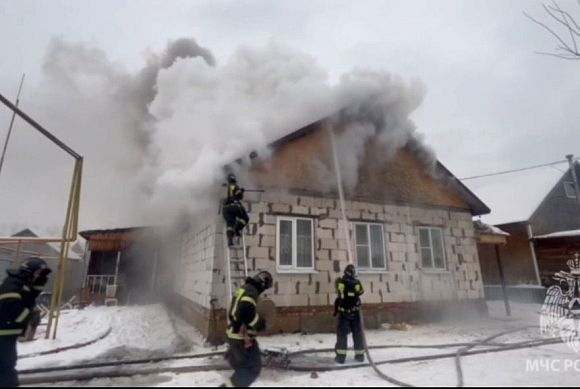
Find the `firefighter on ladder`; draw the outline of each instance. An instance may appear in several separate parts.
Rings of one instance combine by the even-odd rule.
[[[227,195],[223,205],[223,215],[227,225],[227,232],[228,246],[230,247],[234,245],[233,240],[234,236],[241,236],[242,229],[249,223],[249,218],[245,209],[242,203],[244,192],[244,188],[240,188],[237,184],[237,181],[235,175],[229,173],[227,180],[228,180],[227,187]]]
[[[7,270],[8,277],[6,277],[0,286],[0,387],[13,387],[19,385],[16,369],[17,355],[17,338],[23,334],[31,319],[31,314],[35,306],[36,299],[48,281],[48,276],[51,271],[44,260],[36,257],[30,257],[20,265],[18,269]]]
[[[234,373],[222,387],[249,387],[260,374],[262,364],[260,351],[256,338],[257,332],[265,330],[266,322],[256,311],[257,300],[260,294],[272,287],[273,281],[272,275],[266,271],[261,271],[253,277],[248,277],[244,286],[237,290],[231,304],[228,316],[228,327],[226,332],[228,347],[226,358],[230,365],[234,369]]]
[[[356,271],[354,265],[350,264],[345,268],[343,277],[337,279],[336,286],[338,295],[335,301],[335,307],[334,316],[338,315],[337,326],[337,341],[335,347],[335,362],[342,364],[345,362],[347,351],[347,337],[349,332],[352,332],[355,355],[355,360],[360,362],[364,361],[364,353],[365,351],[360,316],[360,297],[364,292],[361,282],[356,277]]]

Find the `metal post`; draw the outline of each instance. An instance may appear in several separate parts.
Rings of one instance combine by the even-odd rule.
[[[495,244],[494,246],[495,248],[496,256],[498,267],[503,296],[505,307],[506,313],[509,318],[511,315],[511,310],[506,289],[506,285],[505,281],[503,268],[500,255],[499,245]]]
[[[16,115],[16,111],[13,111],[12,117],[9,126],[5,141],[3,148],[2,154],[0,158],[0,172],[1,172],[4,162],[8,144],[12,131]],[[25,74],[23,74],[21,80],[18,91],[16,99],[15,105],[17,108],[19,104],[19,100],[25,76]]]
[[[533,237],[533,233],[532,228],[530,224],[527,224],[526,228],[527,230],[529,243],[530,247],[530,251],[532,255],[533,264],[536,277],[537,285],[542,285],[541,280],[538,261],[537,259],[534,242]]]
[[[115,285],[117,285],[118,275],[120,263],[121,255],[121,250],[118,250],[116,262],[115,273]]]
[[[50,336],[51,329],[53,332],[52,338],[55,339],[57,330],[60,313],[60,307],[66,274],[66,261],[68,257],[68,251],[70,242],[76,240],[76,236],[78,223],[78,213],[80,197],[80,180],[82,168],[82,158],[76,160],[70,192],[68,205],[65,220],[65,224],[63,228],[63,237],[61,243],[61,249],[57,273],[51,301],[51,306],[49,314],[49,318],[46,335],[47,340]]]
[[[331,145],[332,147],[333,159],[337,181],[337,186],[338,190],[341,209],[342,218],[344,225],[344,233],[345,243],[347,246],[348,263],[350,264],[354,263],[352,248],[349,235],[348,227],[348,222],[346,217],[345,208],[344,204],[345,204],[344,194],[342,182],[341,171],[339,163],[338,156],[336,148],[336,143],[333,129],[329,124],[328,129],[330,135]]]
[[[572,175],[573,180],[576,194],[576,198],[579,205],[580,205],[580,189],[573,159],[574,156],[571,154],[566,156],[567,160],[568,158],[570,168]]]

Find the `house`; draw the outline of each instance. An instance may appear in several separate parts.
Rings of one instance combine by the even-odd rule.
[[[566,263],[576,252],[580,252],[580,203],[577,198],[571,169],[561,171],[551,167],[491,178],[472,184],[473,189],[493,207],[495,212],[483,218],[487,222],[510,234],[506,244],[500,250],[505,268],[505,277],[508,284],[522,288],[524,285],[539,286],[551,285],[553,275],[560,270],[567,269]],[[485,287],[499,285],[498,271],[495,262],[495,254],[485,247],[480,247],[479,252]],[[580,165],[575,161],[576,176],[580,177]]]
[[[34,238],[39,238],[39,235],[30,228],[26,228],[16,233],[11,235],[11,237],[24,239],[21,243],[6,243],[0,245],[0,274],[4,275],[6,270],[10,268],[15,267],[23,260],[31,256],[37,256],[45,260],[52,271],[52,275],[49,279],[48,283],[44,290],[47,293],[51,293],[54,287],[55,277],[58,267],[61,247],[59,242],[53,243],[47,243],[42,241],[34,242]],[[66,301],[78,294],[81,286],[84,272],[83,249],[79,241],[70,247],[66,264],[66,280],[63,292],[63,301]],[[48,304],[50,301],[42,301]]]
[[[340,160],[358,159],[360,163],[355,172],[358,177],[350,187],[345,184],[345,224],[342,217],[333,160],[331,128],[339,139],[348,131],[349,118],[340,113],[312,123],[272,143],[266,156],[254,153],[230,166],[241,178],[241,185],[263,189],[265,193],[247,193],[245,199],[250,218],[244,240],[245,253],[240,248],[230,251],[230,259],[239,261],[229,265],[224,236],[224,224],[216,209],[200,212],[190,219],[180,235],[180,253],[175,262],[174,297],[173,306],[211,341],[219,341],[224,335],[230,293],[243,281],[243,271],[237,280],[232,277],[246,256],[250,275],[258,270],[268,270],[274,275],[274,286],[264,294],[277,305],[277,322],[269,325],[269,332],[311,332],[334,331],[333,306],[335,295],[334,283],[348,262],[349,249],[345,233],[350,237],[352,254],[366,293],[363,299],[366,325],[376,329],[382,322],[418,319],[437,319],[454,313],[487,313],[472,217],[490,212],[488,207],[438,162],[428,166],[415,144],[410,141],[400,147],[394,155],[387,156],[376,136],[365,141],[362,155],[339,155]],[[350,153],[351,149],[343,148],[341,153]]]
[[[78,233],[87,240],[87,256],[88,260],[86,276],[84,280],[81,296],[82,303],[104,303],[107,292],[107,286],[116,288],[115,295],[118,304],[137,304],[163,301],[164,291],[168,289],[167,271],[168,267],[163,262],[165,258],[171,258],[169,254],[163,255],[165,249],[172,247],[170,235],[163,237],[164,228],[153,226],[88,230]]]

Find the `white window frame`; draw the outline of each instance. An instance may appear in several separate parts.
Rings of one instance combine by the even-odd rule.
[[[299,272],[315,272],[315,251],[314,228],[313,218],[281,216],[278,216],[276,223],[276,260],[277,270],[280,272],[290,272],[294,273]],[[311,230],[311,267],[298,267],[297,262],[297,220],[304,220],[310,222]],[[280,240],[281,236],[280,231],[280,225],[282,221],[290,221],[292,224],[292,265],[280,265],[280,251],[281,247]]]
[[[567,198],[576,198],[576,193],[575,186],[573,181],[565,181],[564,184],[564,188]],[[570,191],[568,186],[568,185],[570,185]]]
[[[417,229],[418,240],[419,250],[419,254],[421,261],[421,268],[426,271],[433,272],[448,272],[448,263],[443,232],[443,228],[434,226],[418,226]],[[434,256],[433,251],[434,253],[432,230],[439,230],[441,239],[441,246],[443,254],[443,260],[444,262],[443,267],[435,267]],[[424,264],[423,257],[423,248],[429,248],[431,255],[431,266],[427,268]],[[425,247],[421,245],[421,230],[427,230],[429,233],[429,247]]]
[[[385,232],[383,224],[379,223],[359,222],[353,222],[352,225],[353,237],[357,267],[361,272],[388,272],[387,257],[387,251],[385,247],[386,245]],[[370,229],[371,224],[372,225],[380,226],[383,239],[382,250],[383,254],[384,266],[382,267],[373,267],[372,260],[372,247]],[[369,259],[369,267],[360,267],[358,259],[358,246],[368,247]],[[368,246],[358,244],[357,241],[356,227],[359,225],[366,226]]]

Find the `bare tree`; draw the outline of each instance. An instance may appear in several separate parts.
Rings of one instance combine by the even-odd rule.
[[[536,19],[524,12],[525,15],[531,20],[542,27],[555,37],[558,43],[554,52],[536,52],[539,54],[553,56],[569,60],[580,60],[580,52],[578,47],[580,44],[577,40],[580,36],[580,27],[573,16],[567,11],[561,8],[555,0],[548,4],[542,4],[543,8],[553,21],[556,21],[555,27],[551,27],[544,23]],[[580,9],[580,0],[576,0],[579,7]]]

